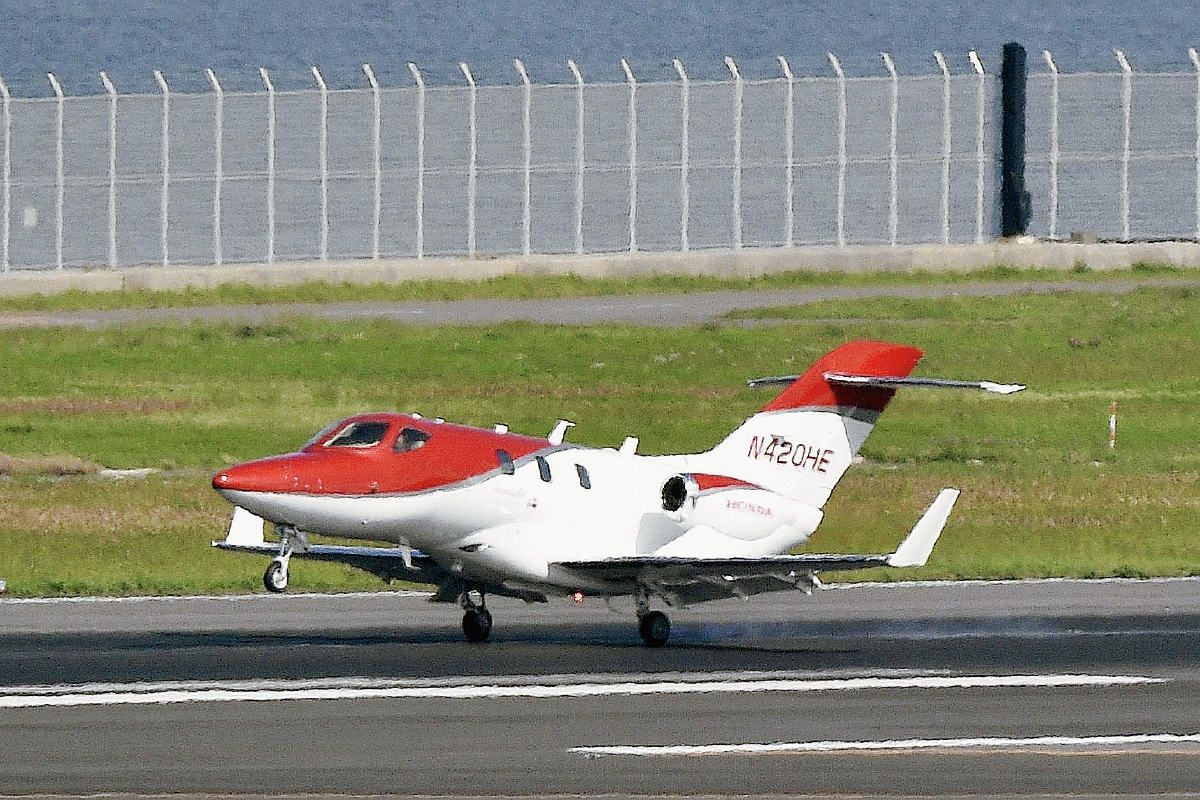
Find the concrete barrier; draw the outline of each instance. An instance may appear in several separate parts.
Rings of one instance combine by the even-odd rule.
[[[290,262],[212,266],[151,266],[110,269],[43,271],[11,271],[0,275],[0,296],[52,295],[75,289],[90,292],[129,290],[178,290],[232,284],[279,286],[316,281],[331,283],[389,283],[431,279],[477,281],[504,275],[575,275],[592,278],[663,274],[746,277],[793,271],[883,272],[938,271],[967,271],[997,266],[1069,270],[1082,265],[1094,270],[1124,269],[1141,262],[1186,267],[1200,267],[1200,242],[1106,243],[1045,242],[1029,239],[975,244],[892,246],[811,246],[771,249],[710,250],[679,252],[476,258],[369,259]]]

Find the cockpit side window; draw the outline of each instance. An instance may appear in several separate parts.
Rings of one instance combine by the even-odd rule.
[[[496,454],[502,474],[509,475],[515,474],[515,466],[511,456],[508,452],[502,449],[497,449]]]
[[[326,443],[325,447],[337,447],[368,448],[378,445],[384,437],[389,427],[388,422],[372,421],[354,422],[348,425]]]
[[[430,433],[415,428],[405,427],[402,430],[395,444],[395,452],[402,453],[413,451],[422,447],[428,442],[431,437]]]

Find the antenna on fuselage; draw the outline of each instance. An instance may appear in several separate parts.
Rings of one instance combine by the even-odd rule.
[[[576,426],[573,422],[560,419],[554,428],[547,437],[549,442],[553,445],[558,445],[563,443],[566,431],[571,427]]]

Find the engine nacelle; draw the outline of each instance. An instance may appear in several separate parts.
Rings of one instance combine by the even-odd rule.
[[[661,486],[662,508],[667,516],[687,531],[703,528],[744,543],[756,542],[775,547],[787,543],[788,547],[803,543],[816,528],[823,516],[820,510],[763,488],[743,484],[718,486],[708,489],[701,488],[702,477],[680,474],[671,477]]]

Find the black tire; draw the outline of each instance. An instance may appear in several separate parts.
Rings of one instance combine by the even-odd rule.
[[[666,614],[660,611],[650,611],[641,617],[639,621],[639,632],[646,647],[654,648],[663,646],[668,640],[670,633],[670,621]]]
[[[464,614],[462,622],[463,631],[468,641],[473,643],[484,642],[488,639],[492,628],[492,615],[484,608],[473,608],[467,610]]]
[[[273,593],[281,593],[286,590],[288,583],[288,574],[283,564],[279,561],[273,560],[268,567],[263,576],[264,587],[269,591]]]

